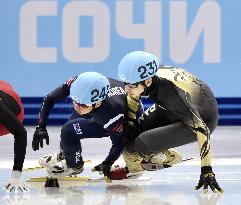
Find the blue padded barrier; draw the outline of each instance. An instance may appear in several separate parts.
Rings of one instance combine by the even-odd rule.
[[[219,121],[219,125],[241,125],[241,98],[217,98],[219,112],[220,116]],[[73,110],[72,103],[70,98],[68,98],[60,102],[56,103],[50,114],[48,121],[48,125],[62,125],[66,122],[70,115]],[[43,99],[42,97],[23,97],[22,100],[24,106],[25,112],[25,117],[24,124],[27,125],[36,125],[37,123],[38,115]],[[152,103],[148,100],[144,98],[142,100],[145,109],[152,105]]]

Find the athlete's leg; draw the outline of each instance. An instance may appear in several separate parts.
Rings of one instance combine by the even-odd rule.
[[[63,152],[68,166],[74,168],[84,164],[81,155],[82,150],[80,140],[86,138],[99,138],[103,137],[108,136],[103,127],[96,123],[94,119],[87,119],[80,118],[73,120],[69,121],[62,127],[61,134],[61,140],[60,145]]]
[[[218,123],[218,116],[219,118],[217,102],[212,92],[208,86],[203,84],[200,93],[200,97],[198,105],[197,104],[198,108],[199,114],[209,129],[211,134],[214,131]]]
[[[145,132],[145,131],[160,127],[165,126],[172,123],[174,120],[174,122],[178,120],[175,116],[168,112],[163,108],[155,104],[154,105],[147,109],[138,120],[138,125],[137,129],[139,133]],[[143,158],[149,162],[162,164],[164,158],[162,157],[160,158],[164,150],[159,150],[156,152],[149,153],[148,157],[143,155],[140,156],[138,152],[136,151],[134,146],[128,145],[125,149],[123,153],[123,157],[125,161],[129,171],[132,173],[139,172],[143,170],[141,163],[143,160]],[[178,155],[178,159],[181,159],[181,155],[179,153]],[[169,150],[165,150],[165,153],[169,154]],[[172,156],[174,152],[178,153],[172,150]]]
[[[141,167],[141,163],[143,159],[139,154],[135,151],[133,146],[126,146],[122,154],[123,157],[129,172],[134,173],[138,172],[143,171],[143,168]]]
[[[44,156],[39,159],[39,161],[38,161],[40,166],[45,167],[49,166],[53,164],[55,164],[63,160],[64,160],[64,156],[62,150],[62,149],[58,152],[53,154],[49,154]],[[69,121],[80,118],[85,119],[90,119],[92,118],[89,114],[85,115],[80,115],[74,110],[70,117],[69,116]],[[61,148],[61,145],[60,146]]]
[[[142,133],[136,138],[134,147],[137,152],[144,155],[147,155],[171,148],[180,146],[191,143],[197,141],[197,139],[196,135],[192,130],[192,129],[183,123],[181,122],[177,122],[166,126],[155,128]]]

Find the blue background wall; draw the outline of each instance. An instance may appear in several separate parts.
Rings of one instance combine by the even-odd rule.
[[[31,100],[34,99],[29,97],[42,97],[69,78],[82,72],[92,70],[99,72],[111,77],[117,78],[117,67],[122,57],[128,52],[135,50],[143,50],[151,52],[159,56],[162,64],[181,66],[186,68],[210,85],[216,97],[220,99],[229,99],[227,104],[233,111],[228,114],[240,118],[241,83],[239,79],[241,75],[241,29],[239,21],[241,17],[241,0],[221,0],[217,1],[189,0],[164,1],[154,0],[121,0],[101,1],[82,0],[78,1],[56,0],[29,1],[17,0],[0,0],[0,63],[1,79],[11,83],[21,96]]]

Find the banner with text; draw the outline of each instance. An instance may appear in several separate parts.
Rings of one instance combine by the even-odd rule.
[[[86,71],[97,71],[109,77],[117,78],[117,68],[122,57],[130,51],[139,50],[150,52],[158,56],[162,64],[184,67],[206,82],[212,89],[216,97],[241,97],[241,56],[240,52],[241,44],[241,29],[239,21],[241,17],[241,0],[205,0],[197,0],[193,1],[187,0],[114,0],[110,1],[104,0],[24,0],[1,0],[0,5],[0,61],[1,79],[10,82],[22,96],[43,96],[73,76]]]

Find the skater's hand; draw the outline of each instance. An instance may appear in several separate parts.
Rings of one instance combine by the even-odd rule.
[[[205,166],[201,168],[201,173],[200,178],[198,184],[195,188],[197,190],[201,188],[203,185],[204,193],[207,193],[208,191],[208,186],[210,187],[212,191],[216,193],[217,191],[217,190],[222,193],[225,191],[222,189],[221,189],[216,180],[215,175],[212,170],[212,167],[210,166]]]
[[[47,132],[46,128],[42,128],[38,126],[37,126],[33,136],[32,145],[32,147],[34,151],[39,150],[39,145],[42,149],[43,147],[43,142],[44,138],[46,140],[46,144],[49,145],[49,136]]]
[[[98,165],[93,168],[92,167],[92,172],[98,171],[101,176],[103,174],[106,181],[106,182],[111,183],[111,178],[110,173],[111,165],[109,165],[101,163],[101,164]]]
[[[26,184],[22,179],[22,172],[13,170],[8,183],[3,189],[5,191],[8,193],[8,192],[12,192],[12,191],[16,193],[21,192],[25,193],[28,192],[29,192],[28,186]]]
[[[123,130],[122,134],[126,143],[129,144],[134,144],[134,142],[137,136],[138,136],[137,132],[138,134],[135,122],[129,120],[125,120],[127,121],[124,121],[123,126]]]

